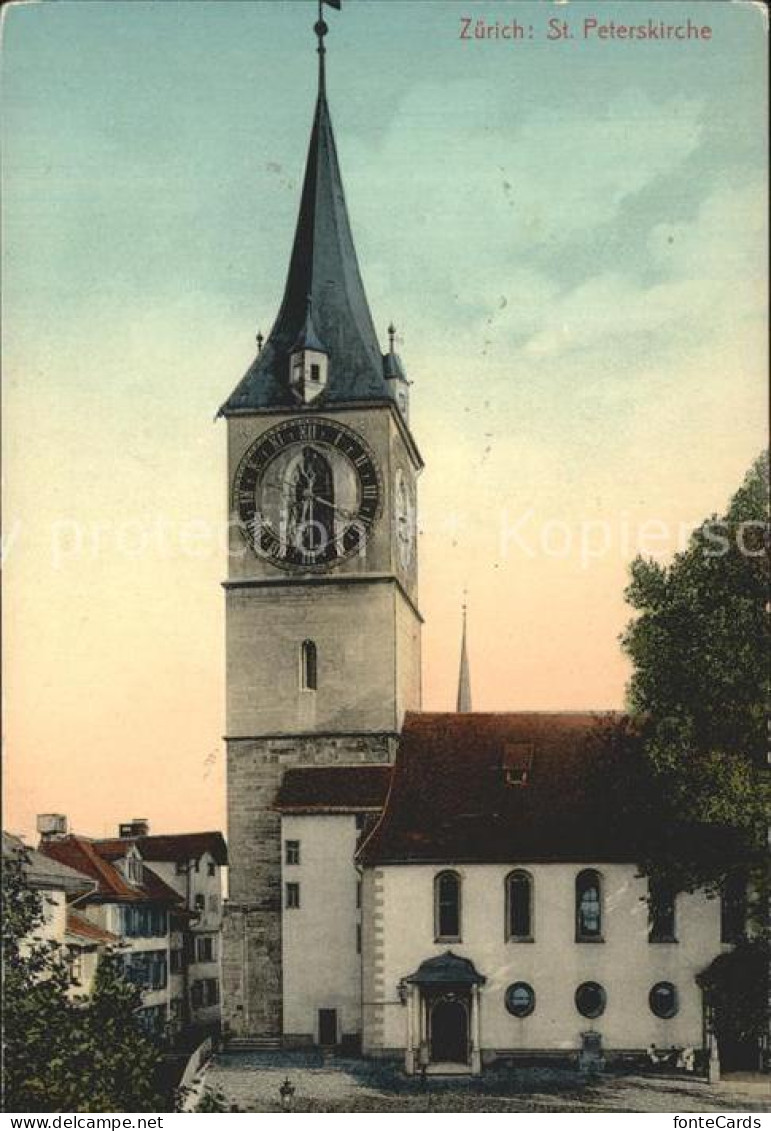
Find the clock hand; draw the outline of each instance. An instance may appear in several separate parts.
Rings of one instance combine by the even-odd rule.
[[[319,503],[338,513],[350,521],[353,521],[357,517],[356,512],[354,512],[338,506],[319,496],[312,495],[311,497],[315,503]]]

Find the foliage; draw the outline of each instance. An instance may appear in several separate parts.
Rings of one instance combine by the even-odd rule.
[[[767,1032],[769,967],[771,949],[766,938],[756,937],[741,942],[731,951],[719,955],[697,979],[701,987],[705,990],[713,1012],[715,1029],[722,1037],[738,1043],[757,1040]]]
[[[769,560],[767,551],[769,468],[767,453],[757,460],[722,518],[712,516],[695,531],[685,549],[668,565],[638,557],[632,564],[627,599],[638,614],[623,635],[623,646],[635,665],[628,698],[638,731],[635,755],[649,831],[641,852],[645,872],[677,888],[716,887],[734,870],[754,874],[756,891],[765,899],[766,830],[771,819],[766,724],[769,696],[768,660],[771,631],[769,616]]]
[[[45,920],[43,898],[27,884],[24,873],[26,861],[22,854],[6,859],[3,869],[4,1067],[4,1110],[15,1112],[125,1112],[163,1110],[164,1104],[155,1087],[159,1053],[152,1041],[145,1035],[137,1019],[140,991],[122,978],[122,964],[119,955],[107,952],[100,961],[91,999],[79,999],[69,996],[70,981],[64,950],[55,942],[42,939],[40,932]]]
[[[213,1090],[209,1088],[205,1088],[195,1108],[195,1113],[215,1113],[236,1112],[239,1110],[237,1106],[229,1104],[226,1095],[219,1089]]]

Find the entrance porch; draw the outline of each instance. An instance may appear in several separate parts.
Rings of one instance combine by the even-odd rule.
[[[486,980],[475,968],[471,961],[449,952],[424,961],[415,973],[403,980],[406,997],[405,1070],[410,1075],[420,1072],[438,1075],[479,1075],[481,1069],[479,988]]]

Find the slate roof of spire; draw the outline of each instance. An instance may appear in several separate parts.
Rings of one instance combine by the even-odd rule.
[[[329,351],[328,385],[314,403],[318,408],[331,403],[393,399],[384,379],[384,358],[380,349],[359,270],[347,211],[327,99],[322,86],[318,96],[304,179],[298,219],[284,295],[278,317],[262,349],[237,387],[220,409],[220,415],[265,408],[297,407],[289,382],[289,355],[305,324],[310,299],[316,335]]]

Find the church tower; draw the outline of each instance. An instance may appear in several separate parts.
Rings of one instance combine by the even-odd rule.
[[[233,1036],[280,1039],[282,1028],[280,818],[272,807],[284,770],[299,765],[391,762],[405,711],[420,709],[420,616],[417,597],[416,480],[423,463],[409,428],[406,374],[393,348],[393,328],[387,353],[381,352],[359,271],[342,185],[325,86],[325,24],[318,20],[319,86],[297,222],[283,299],[274,325],[249,370],[219,411],[227,421],[230,528],[226,601],[227,758],[229,887],[223,958],[225,1021]]]

